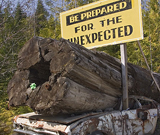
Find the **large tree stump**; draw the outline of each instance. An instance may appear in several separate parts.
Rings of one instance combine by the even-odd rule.
[[[8,85],[8,90],[10,105],[17,106],[22,105],[26,105],[30,106],[33,110],[43,114],[55,114],[64,113],[68,114],[75,113],[80,113],[99,110],[103,110],[106,108],[114,107],[117,101],[118,97],[122,96],[121,83],[121,62],[117,59],[106,54],[102,52],[92,51],[87,49],[82,46],[72,43],[71,43],[66,40],[62,39],[59,41],[52,39],[45,39],[38,37],[34,37],[25,44],[21,50],[18,56],[18,62],[17,64],[18,68],[13,77],[10,81]],[[129,94],[140,95],[146,96],[154,99],[160,102],[159,96],[160,94],[153,81],[148,70],[142,68],[132,64],[128,63],[128,78]],[[31,91],[30,84],[33,83],[37,83],[37,88]],[[155,72],[155,77],[159,85],[160,83],[160,75]]]

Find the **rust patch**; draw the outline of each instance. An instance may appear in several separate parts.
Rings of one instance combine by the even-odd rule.
[[[39,128],[43,128],[44,124],[40,122],[41,123],[37,122],[37,127]]]
[[[45,87],[47,90],[51,90],[51,86],[48,84],[46,84]]]
[[[64,133],[67,127],[68,126],[62,125],[57,125],[53,127],[53,130],[58,131],[60,131]]]
[[[30,120],[22,118],[19,118],[18,123],[17,122],[15,123],[20,124],[28,126],[35,128],[42,129],[46,130],[55,131],[63,132],[64,133],[67,127],[66,125],[63,125],[55,123],[46,122],[42,121]]]
[[[91,118],[88,123],[85,123],[84,125],[85,129],[84,133],[86,134],[90,134],[95,131],[96,131],[99,123],[99,119],[95,118]]]
[[[18,115],[14,117],[14,122],[17,122],[17,120],[19,117],[19,115]]]

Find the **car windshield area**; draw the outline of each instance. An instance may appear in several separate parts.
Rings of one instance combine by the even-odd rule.
[[[129,98],[129,108],[130,110],[135,109],[141,108],[142,109],[150,109],[157,108],[157,104],[154,100],[148,99],[138,98],[134,97],[136,98]]]
[[[129,108],[130,110],[140,108],[140,107],[138,103],[135,99],[131,98],[129,98],[128,102],[129,100],[128,104],[129,102]]]

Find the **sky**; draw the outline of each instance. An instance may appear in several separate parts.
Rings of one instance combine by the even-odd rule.
[[[16,7],[18,2],[20,3],[23,8],[24,11],[27,12],[28,15],[33,14],[36,9],[38,0],[0,0],[0,7],[1,5],[4,9],[6,7],[8,2],[12,3],[12,12]],[[61,7],[62,5],[62,0],[55,0],[51,1],[53,2],[53,7],[50,7],[46,5],[46,1],[48,0],[42,0],[43,4],[47,11],[51,14],[54,14],[50,12],[57,9],[54,8],[57,7]],[[27,3],[29,4],[26,4]]]

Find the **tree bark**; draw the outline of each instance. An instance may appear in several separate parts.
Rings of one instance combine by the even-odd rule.
[[[118,59],[101,52],[89,50],[77,44],[71,43],[66,40],[62,39],[59,41],[52,39],[45,39],[38,37],[34,37],[24,45],[19,54],[17,63],[18,69],[13,77],[10,81],[8,85],[8,93],[9,97],[10,105],[17,106],[22,105],[26,105],[30,106],[33,110],[43,114],[54,114],[64,113],[68,114],[75,113],[80,113],[99,110],[103,110],[106,108],[114,107],[116,103],[118,98],[122,96],[121,79],[121,63]],[[140,95],[149,97],[156,100],[156,101],[160,102],[158,90],[153,82],[149,71],[135,65],[128,63],[128,82],[129,94]],[[160,75],[156,73],[154,75],[159,85],[160,83]],[[37,86],[35,90],[31,90],[30,85],[32,83],[36,83]]]

